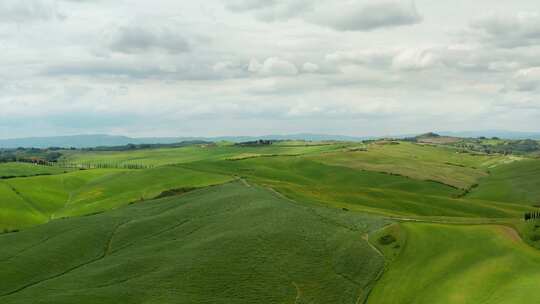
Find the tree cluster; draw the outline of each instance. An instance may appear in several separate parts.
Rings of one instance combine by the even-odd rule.
[[[260,139],[262,140],[253,141],[238,143],[235,145],[240,146],[260,146],[271,145],[275,142],[272,140],[264,140]]]
[[[153,168],[153,166],[144,164],[136,163],[123,163],[105,162],[93,163],[95,162],[87,163],[81,163],[65,162],[63,161],[55,164],[58,166],[64,168],[90,169],[130,169],[134,170],[141,169],[148,169]]]
[[[528,221],[540,219],[540,211],[536,212],[528,212],[524,214],[524,217],[525,221]]]
[[[0,163],[13,162],[23,162],[44,164],[47,163],[56,162],[63,156],[60,152],[53,150],[46,149],[26,148],[19,148],[15,149],[8,149],[0,150]]]
[[[165,144],[133,144],[131,143],[126,145],[118,146],[106,146],[87,148],[82,148],[81,151],[128,151],[149,149],[170,148],[177,148],[195,145],[209,145],[214,143],[200,140],[192,140],[190,141],[185,141],[177,143]]]

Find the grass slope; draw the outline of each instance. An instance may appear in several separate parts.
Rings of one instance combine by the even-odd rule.
[[[407,223],[402,225],[407,238],[403,250],[376,286],[370,296],[368,303],[384,304],[389,303],[442,304],[446,303],[505,304],[536,303],[540,301],[540,296],[537,291],[540,280],[540,252],[522,242],[513,230],[502,226],[468,226]]]
[[[480,185],[469,194],[468,197],[488,200],[499,201],[531,205],[540,206],[540,160],[536,159],[529,159],[498,166],[491,170],[491,175],[481,180]]]
[[[198,145],[179,148],[152,149],[131,151],[109,152],[111,151],[101,152],[64,151],[65,156],[62,161],[74,163],[85,164],[114,163],[119,165],[138,164],[157,166],[171,164],[176,164],[187,163],[204,160],[218,160],[278,155],[297,155],[317,153],[340,149],[346,145],[345,143],[339,143],[328,145],[290,145],[280,144],[265,146],[245,146],[245,147],[230,145]]]
[[[33,224],[42,224],[50,219],[88,214],[116,208],[134,201],[154,198],[164,191],[179,188],[195,188],[224,183],[233,179],[231,177],[215,174],[195,171],[178,167],[171,167],[167,166],[153,169],[141,170],[125,170],[107,169],[76,171],[66,174],[13,179],[0,181],[0,193],[3,198],[0,202],[0,229],[26,227]]]
[[[10,186],[4,183],[0,182],[0,233],[5,232],[46,222],[49,219],[42,212],[38,210],[31,204],[24,200],[21,196],[14,192]]]
[[[290,202],[265,189],[236,182],[191,192],[182,196],[140,203],[98,215],[59,220],[17,233],[0,235],[0,302],[4,304],[33,303],[81,303],[213,303],[217,304],[254,303],[359,303],[366,296],[371,283],[383,267],[383,259],[361,236],[371,230],[378,229],[386,223],[379,219],[341,210],[301,206]]]
[[[323,156],[314,156],[313,158],[326,164],[343,166],[351,168],[397,174],[425,181],[431,180],[446,184],[459,189],[468,189],[478,182],[480,178],[487,176],[487,169],[492,166],[506,161],[507,157],[501,156],[476,156],[460,153],[453,149],[436,146],[426,146],[402,142],[398,144],[371,144],[366,151],[344,153],[344,152],[331,153]]]
[[[341,166],[325,164],[311,157],[274,157],[272,158],[259,158],[234,161],[200,162],[182,165],[197,170],[242,176],[259,183],[270,186],[295,200],[360,211],[403,217],[431,216],[509,218],[521,218],[523,213],[531,209],[524,206],[477,200],[465,200],[452,198],[461,194],[460,190],[435,182],[417,180],[405,177]]]
[[[26,163],[0,163],[0,179],[2,178],[27,176],[44,175],[50,175],[57,174],[66,173],[72,169],[67,169],[56,167],[44,166]]]

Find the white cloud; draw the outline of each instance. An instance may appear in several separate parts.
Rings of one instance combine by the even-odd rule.
[[[419,70],[431,68],[437,65],[439,62],[436,55],[432,51],[428,49],[414,48],[403,50],[396,55],[393,59],[392,63],[392,67],[399,70]]]
[[[376,29],[411,25],[420,23],[422,19],[413,0],[356,0],[344,1],[324,0],[315,2],[304,0],[273,0],[269,1],[249,0],[237,0],[227,4],[229,10],[242,12],[251,11],[261,20],[267,21],[286,20],[292,18],[299,18],[307,22],[331,28],[340,31],[371,31]]]
[[[388,65],[395,54],[395,49],[391,49],[381,48],[374,49],[366,48],[367,49],[344,51],[339,51],[329,54],[325,56],[326,61],[336,64],[354,64],[379,65]]]
[[[319,65],[309,62],[305,62],[302,67],[302,71],[308,73],[315,73],[319,71],[320,69]]]
[[[372,1],[366,4],[365,1],[351,1],[345,2],[333,1],[331,5],[322,5],[316,9],[314,13],[306,17],[306,20],[338,30],[343,31],[371,31],[376,29],[403,26],[416,24],[421,22],[422,18],[418,12],[413,1],[392,1],[384,0],[382,1]]]
[[[2,0],[0,3],[0,23],[10,22],[19,24],[33,22],[44,21],[63,17],[59,12],[54,2],[47,0]]]
[[[471,24],[471,34],[484,42],[502,47],[510,48],[540,44],[540,13],[536,12],[522,12],[514,14],[498,13],[491,13],[475,19]]]
[[[513,61],[495,61],[489,63],[488,68],[489,70],[499,72],[505,72],[514,71],[520,67],[520,63]]]
[[[252,60],[249,65],[249,71],[264,76],[293,76],[299,73],[298,69],[295,64],[277,57],[270,57],[261,64],[256,60]]]
[[[540,89],[540,67],[533,67],[531,68],[523,69],[516,72],[513,78],[513,84],[518,90],[523,91],[532,91]]]
[[[409,48],[381,48],[334,52],[325,56],[326,61],[339,65],[360,65],[373,68],[380,69],[392,68],[396,70],[420,70],[432,68],[441,64],[442,59],[438,57],[444,57],[446,50],[440,47],[411,47]]]
[[[253,12],[258,19],[265,21],[270,21],[285,20],[302,15],[311,10],[314,3],[313,1],[305,0],[226,0],[226,7],[232,11],[245,12]]]
[[[248,69],[248,71],[254,73],[258,73],[262,70],[263,66],[257,59],[252,59],[249,64]]]
[[[127,132],[134,135],[151,134],[190,135],[291,132],[311,132],[363,134],[414,132],[431,128],[443,129],[489,127],[540,128],[540,90],[538,75],[540,44],[537,39],[537,14],[514,12],[538,10],[535,0],[495,1],[417,1],[418,9],[409,0],[211,0],[200,2],[181,0],[130,1],[78,0],[0,0],[0,107],[0,137],[31,136],[36,132],[49,133]],[[504,13],[477,19],[474,15],[490,7]],[[465,37],[457,35],[458,29],[467,29]],[[464,106],[472,110],[463,114]]]
[[[164,51],[175,54],[187,52],[191,49],[188,43],[178,32],[178,30],[172,30],[165,28],[153,28],[149,26],[124,26],[117,29],[110,39],[110,49],[116,52],[131,54],[129,53],[136,53],[152,51]]]

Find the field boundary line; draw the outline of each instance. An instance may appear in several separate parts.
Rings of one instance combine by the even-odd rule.
[[[296,290],[296,296],[294,304],[297,304],[298,302],[301,298],[301,290],[296,282],[293,281],[292,283]]]
[[[8,186],[12,191],[15,194],[28,206],[35,211],[36,211],[41,215],[47,217],[47,213],[42,210],[35,205],[31,200],[27,198],[21,193],[12,185],[8,182],[4,182],[4,184]],[[47,219],[50,220],[50,218]]]

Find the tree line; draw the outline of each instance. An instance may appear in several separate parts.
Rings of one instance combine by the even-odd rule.
[[[524,214],[524,217],[525,221],[528,221],[540,219],[540,211],[538,212],[528,212]]]
[[[54,164],[56,166],[64,168],[90,169],[130,169],[134,170],[141,169],[149,169],[155,166],[151,165],[136,163],[81,163],[67,162],[61,161]]]
[[[59,152],[54,150],[48,149],[26,148],[19,148],[15,149],[0,149],[0,163],[13,162],[28,162],[32,163],[45,162],[55,162],[59,160],[63,155]]]

